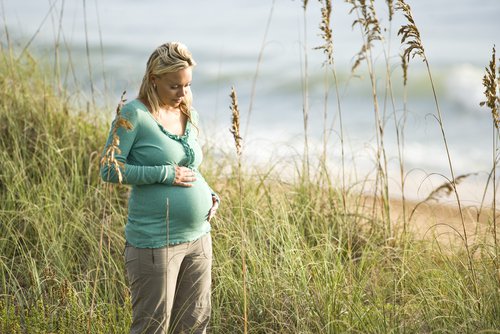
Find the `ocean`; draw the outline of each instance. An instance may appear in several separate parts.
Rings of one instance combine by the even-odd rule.
[[[190,1],[178,2],[161,0],[135,1],[130,0],[82,1],[3,0],[1,9],[4,29],[1,33],[2,48],[9,42],[20,52],[24,49],[54,65],[58,61],[63,82],[78,95],[78,99],[101,111],[108,110],[111,118],[122,91],[126,89],[129,100],[135,97],[150,53],[159,45],[175,39],[189,46],[197,62],[193,83],[194,105],[202,119],[202,140],[208,145],[220,147],[226,152],[231,152],[229,93],[233,85],[238,93],[244,148],[244,164],[257,174],[271,168],[284,177],[300,169],[305,143],[303,113],[305,101],[309,116],[307,125],[308,143],[313,169],[324,148],[324,134],[328,134],[327,149],[328,166],[333,182],[340,182],[342,173],[346,174],[350,185],[368,192],[373,182],[377,147],[373,92],[366,61],[353,73],[352,66],[363,42],[359,26],[352,26],[357,16],[349,3],[334,1],[332,15],[334,68],[338,79],[337,96],[331,67],[324,66],[325,56],[317,47],[323,45],[319,28],[321,20],[319,1],[309,1],[304,14],[303,2],[290,0],[220,1]],[[487,205],[492,199],[491,183],[486,184],[493,165],[493,133],[491,112],[478,104],[484,100],[482,78],[494,45],[500,46],[500,0],[445,0],[407,0],[419,29],[435,87],[455,176],[468,175],[459,186],[460,195],[465,204],[479,205],[485,195]],[[390,22],[385,1],[375,1],[375,7],[382,30],[383,41],[373,41],[372,60],[379,113],[384,125],[384,146],[387,158],[391,196],[398,197],[401,193],[396,126],[404,133],[404,168],[406,180],[405,194],[409,199],[422,200],[434,189],[451,177],[449,164],[440,127],[436,119],[436,106],[427,69],[417,56],[410,63],[407,90],[403,89],[400,55],[403,50],[397,32],[406,21],[398,11]],[[345,156],[342,170],[339,109],[341,113]],[[392,90],[388,92],[386,58],[389,62]],[[452,196],[441,201],[454,202]]]

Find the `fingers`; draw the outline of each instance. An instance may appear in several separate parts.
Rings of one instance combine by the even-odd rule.
[[[217,201],[215,196],[212,196],[212,200],[213,204],[209,212],[208,217],[209,222],[215,215],[219,206],[219,203]]]
[[[209,212],[208,217],[208,221],[209,221],[215,216],[217,209],[216,207],[212,207]]]
[[[212,210],[216,211],[218,209],[219,205],[219,204],[215,197],[212,197]]]
[[[176,166],[175,169],[175,176],[173,184],[177,186],[188,187],[192,187],[192,182],[196,181],[196,177],[194,171],[186,167]]]

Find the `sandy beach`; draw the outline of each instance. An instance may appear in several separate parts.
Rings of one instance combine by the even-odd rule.
[[[437,241],[441,247],[453,249],[462,247],[465,243],[466,238],[469,246],[473,246],[474,244],[492,242],[493,230],[493,215],[492,208],[488,206],[463,206],[459,207],[456,202],[449,199],[439,201],[417,202],[407,201],[405,209],[409,230],[413,234],[417,240],[428,241]],[[390,204],[391,206],[391,221],[396,224],[395,228],[400,229],[403,225],[403,208],[402,201],[392,200]],[[460,208],[462,212],[460,215]]]

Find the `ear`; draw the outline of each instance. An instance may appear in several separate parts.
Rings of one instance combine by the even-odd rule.
[[[151,83],[154,85],[155,83],[156,85],[156,81],[157,77],[155,75],[151,74],[149,78]]]
[[[150,78],[151,85],[152,85],[155,90],[157,87],[157,81],[158,77],[154,75],[151,75]]]

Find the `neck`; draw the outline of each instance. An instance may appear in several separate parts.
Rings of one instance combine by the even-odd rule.
[[[179,113],[182,111],[181,110],[180,106],[176,107],[173,107],[166,104],[162,104],[161,100],[160,103],[159,107],[160,109],[156,112],[158,113],[162,111],[169,113]],[[152,109],[151,106],[146,99],[139,98],[139,99],[152,113]]]
[[[173,107],[166,105],[162,106],[160,106],[160,111],[163,111],[167,113],[171,113],[176,114],[180,113],[180,108],[178,107]]]

